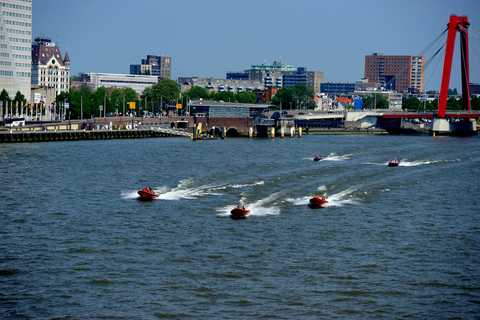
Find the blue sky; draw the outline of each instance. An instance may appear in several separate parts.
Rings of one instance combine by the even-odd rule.
[[[375,52],[387,55],[418,55],[445,29],[451,14],[467,15],[472,27],[478,31],[480,27],[480,0],[404,0],[400,1],[386,0],[290,0],[243,0],[239,1],[223,0],[81,0],[33,0],[33,18],[32,37],[45,36],[58,43],[63,55],[68,46],[71,63],[71,75],[86,72],[129,73],[129,64],[138,64],[148,54],[172,56],[172,79],[185,76],[225,78],[227,72],[249,69],[251,65],[279,61],[295,67],[305,67],[310,71],[324,71],[324,81],[341,82],[353,82],[363,77],[365,56]],[[443,60],[443,56],[435,59],[426,71],[425,89],[440,89]],[[471,59],[471,82],[480,83],[480,59],[479,40],[473,38],[470,30],[470,46],[475,57]],[[454,65],[450,87],[461,89],[459,65],[459,50],[457,45],[455,49]],[[426,60],[433,55],[433,50],[440,48],[438,43],[432,51],[425,53]]]

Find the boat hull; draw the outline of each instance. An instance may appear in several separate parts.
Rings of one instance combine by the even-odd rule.
[[[157,194],[142,190],[138,191],[138,193],[140,196],[140,200],[152,200],[158,198],[159,195]]]
[[[388,167],[397,167],[399,164],[399,162],[389,162],[388,165]]]
[[[230,211],[230,217],[235,220],[244,219],[248,218],[250,214],[250,210],[248,210],[240,208],[235,208]]]
[[[308,206],[309,205],[312,208],[323,208],[323,205],[326,203],[328,203],[328,201],[324,199],[317,197],[315,197],[311,199],[310,198]]]

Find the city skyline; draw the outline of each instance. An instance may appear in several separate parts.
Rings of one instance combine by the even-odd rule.
[[[130,64],[137,64],[148,54],[172,56],[172,78],[196,76],[202,77],[225,78],[226,72],[248,70],[251,65],[279,61],[297,67],[306,67],[308,71],[324,71],[324,82],[354,82],[364,76],[365,56],[380,52],[385,55],[419,55],[438,36],[445,30],[451,14],[467,15],[472,29],[480,29],[480,2],[463,0],[455,1],[358,1],[348,0],[335,2],[325,1],[302,0],[294,2],[281,0],[252,1],[247,0],[240,3],[214,0],[201,2],[188,0],[177,1],[148,0],[119,2],[111,0],[74,2],[54,0],[33,0],[32,39],[39,36],[49,37],[58,44],[62,53],[68,48],[71,60],[71,75],[93,72],[129,74]],[[425,71],[425,90],[440,89],[443,61],[439,54]],[[470,37],[471,51],[475,56],[470,58],[470,82],[480,83],[478,39]],[[456,45],[450,87],[461,89],[459,49]],[[426,61],[433,56],[434,51],[424,53]],[[436,51],[441,45],[437,43],[432,49]]]

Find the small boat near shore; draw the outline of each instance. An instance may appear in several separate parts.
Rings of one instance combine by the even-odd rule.
[[[329,202],[324,198],[324,197],[320,195],[321,196],[316,196],[310,199],[308,205],[312,208],[319,208],[323,207],[324,204]]]
[[[151,200],[155,199],[159,197],[159,195],[154,192],[151,188],[145,188],[137,192],[140,196],[140,199],[138,200]]]
[[[394,158],[389,161],[391,162],[388,162],[388,167],[394,167],[398,166],[400,162],[396,159],[398,158]]]

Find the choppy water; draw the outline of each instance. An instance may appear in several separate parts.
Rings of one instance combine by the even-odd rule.
[[[1,318],[86,319],[94,318],[147,319],[163,318],[224,319],[438,318],[480,318],[480,241],[479,198],[480,138],[356,135],[305,135],[300,139],[231,139],[194,142],[186,138],[173,138],[10,144],[0,145],[0,314]],[[228,212],[241,198],[252,213],[247,220],[230,220]],[[148,185],[161,194],[158,200],[146,202],[137,201],[136,191]],[[308,199],[317,194],[324,194],[329,202],[325,208],[314,210],[307,207]],[[396,155],[402,163],[396,168],[386,167],[388,160]],[[312,161],[316,153],[326,158],[320,162]]]

